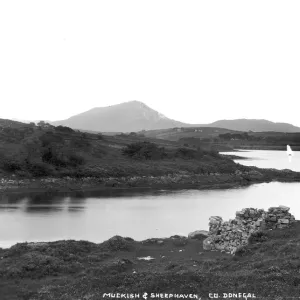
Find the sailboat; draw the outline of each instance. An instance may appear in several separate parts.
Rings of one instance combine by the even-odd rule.
[[[290,146],[288,144],[287,147],[287,155],[289,156],[293,156],[294,154]]]

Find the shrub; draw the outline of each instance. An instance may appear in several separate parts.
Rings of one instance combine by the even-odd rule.
[[[249,238],[249,243],[253,244],[253,243],[266,241],[268,239],[266,235],[263,231],[259,231],[252,233]]]
[[[58,125],[60,126],[55,127],[56,132],[57,131],[69,133],[75,132],[74,130],[69,127],[65,126],[64,126]]]
[[[235,254],[237,256],[244,256],[251,253],[251,251],[247,245],[243,246],[239,246],[236,251]]]
[[[199,146],[196,150],[184,148],[180,148],[176,150],[174,156],[177,157],[185,159],[194,159],[211,160],[215,160],[212,158],[220,158],[220,156],[217,151],[211,150],[210,151],[201,149]]]
[[[138,143],[133,143],[128,145],[124,148],[122,150],[122,154],[129,157],[137,159],[148,159],[146,160],[155,159],[161,159],[167,156],[166,151],[165,153],[165,148],[161,147],[158,147],[156,144],[148,142],[136,142]]]
[[[42,161],[58,167],[65,167],[69,166],[76,167],[76,166],[84,164],[85,161],[83,157],[75,153],[73,153],[69,151],[60,150],[60,152],[59,152],[54,149],[50,147],[46,149],[45,149],[43,153],[42,154]]]
[[[66,161],[61,158],[50,146],[49,148],[45,149],[43,153],[42,154],[42,161],[53,165],[59,167],[65,167],[67,166]]]
[[[83,157],[77,154],[73,153],[71,154],[70,154],[68,158],[69,162],[70,165],[75,166],[81,165],[84,164],[85,161]]]
[[[36,162],[32,163],[28,163],[27,166],[28,171],[35,177],[41,177],[51,175],[53,174],[53,169],[48,165],[44,163]]]
[[[9,172],[13,172],[18,171],[22,169],[22,164],[21,162],[17,160],[12,158],[13,159],[7,159],[4,161],[3,161],[2,165],[4,170]]]
[[[30,173],[27,171],[19,170],[15,172],[15,175],[19,177],[25,178],[29,178],[30,177]]]
[[[175,153],[175,157],[177,157],[187,159],[192,159],[197,157],[198,156],[199,158],[199,153],[197,153],[197,151],[190,149],[184,148],[180,148],[178,149],[177,149]]]
[[[51,131],[50,135],[48,131],[47,133],[46,133],[39,137],[39,139],[42,143],[42,147],[46,147],[51,145],[52,144],[63,144],[63,138],[60,136],[56,134],[54,135]]]

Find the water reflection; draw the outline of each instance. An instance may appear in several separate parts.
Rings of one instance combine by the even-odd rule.
[[[70,207],[68,207],[68,211],[71,212],[81,212],[86,208],[84,206],[80,207],[76,207],[72,206]]]
[[[84,209],[84,204],[86,200],[86,197],[84,193],[77,193],[70,195],[66,197],[65,194],[54,194],[44,193],[36,194],[38,193],[33,193],[26,196],[17,194],[3,195],[0,200],[0,211],[7,210],[19,210],[23,211],[27,213],[49,213],[67,211],[71,213],[74,212],[78,212]]]

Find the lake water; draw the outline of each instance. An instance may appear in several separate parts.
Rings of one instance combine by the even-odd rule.
[[[26,196],[3,196],[0,200],[0,247],[8,247],[18,242],[31,241],[51,241],[65,239],[87,240],[95,242],[101,242],[115,235],[128,236],[138,240],[154,237],[167,237],[177,234],[187,235],[191,231],[201,229],[208,230],[208,218],[213,215],[220,215],[225,220],[235,217],[235,212],[246,207],[262,208],[266,209],[272,206],[285,205],[291,207],[291,213],[295,215],[296,219],[300,219],[300,183],[282,183],[273,182],[269,183],[257,184],[248,187],[223,190],[195,190],[143,192],[101,193],[93,193],[53,196],[46,195]],[[294,156],[290,164],[285,152],[279,151],[250,151],[236,154],[255,158],[251,160],[238,160],[242,164],[283,169],[288,167],[300,171],[300,163],[298,155]]]
[[[252,151],[227,152],[221,154],[227,154],[236,155],[248,158],[247,160],[234,160],[237,162],[249,166],[256,166],[262,168],[289,169],[295,171],[300,171],[300,151],[293,151],[293,156],[288,158],[286,151],[278,151],[256,150]]]

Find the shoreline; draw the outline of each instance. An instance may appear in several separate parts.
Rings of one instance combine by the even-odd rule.
[[[117,178],[112,178],[84,177],[79,179],[70,177],[58,178],[20,179],[13,178],[0,180],[0,196],[11,195],[39,193],[89,193],[98,192],[109,193],[145,191],[173,190],[190,189],[204,190],[237,188],[249,186],[258,183],[265,183],[274,181],[281,182],[300,182],[300,172],[294,172],[289,170],[261,169],[252,167],[250,172],[237,172],[233,174],[223,174],[213,173],[205,175],[201,174],[172,174],[161,176],[136,176]]]

